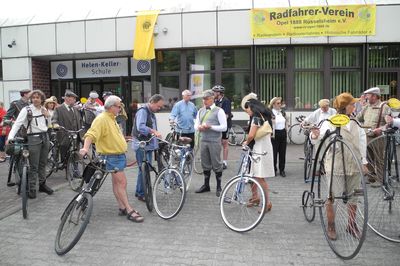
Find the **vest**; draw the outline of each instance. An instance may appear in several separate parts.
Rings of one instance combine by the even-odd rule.
[[[145,136],[139,133],[136,122],[136,117],[135,117],[132,129],[132,136],[136,138],[140,141],[145,140],[147,140],[151,138],[151,134]],[[152,117],[155,121],[155,117],[154,113],[150,112],[150,111],[147,106],[146,106],[139,108],[137,112],[139,112],[139,110],[143,109],[146,111],[147,115],[146,126],[150,128],[153,128]]]
[[[219,107],[215,106],[210,112],[207,116],[205,120],[203,121],[205,115],[206,115],[207,111],[204,107],[199,110],[199,124],[201,124],[205,123],[209,125],[220,125],[218,118],[218,113],[220,109]],[[219,143],[221,142],[222,134],[221,132],[213,131],[215,130],[208,129],[208,130],[200,132],[201,140],[201,141],[210,142],[215,142]]]

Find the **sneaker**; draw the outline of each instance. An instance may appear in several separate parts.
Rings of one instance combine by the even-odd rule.
[[[225,160],[223,163],[223,168],[224,170],[227,169],[227,162]]]

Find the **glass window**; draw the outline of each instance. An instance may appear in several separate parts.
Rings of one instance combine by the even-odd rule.
[[[157,51],[157,63],[158,71],[161,72],[180,71],[180,51]]]
[[[294,49],[295,61],[295,68],[298,69],[318,69],[322,67],[323,63],[323,48],[321,47],[314,47],[310,46],[312,47],[295,47]]]
[[[165,99],[165,108],[163,109],[171,110],[174,103],[178,101],[179,101],[180,97],[179,84],[179,76],[159,76],[158,83],[159,94],[163,95]],[[145,101],[147,103],[148,99],[151,95],[144,95]]]
[[[186,52],[187,56],[187,70],[192,71],[196,71],[213,70],[215,69],[214,50],[208,49],[201,49],[199,50],[189,50]]]
[[[224,49],[222,50],[223,62],[223,68],[244,68],[249,69],[250,67],[250,49]]]
[[[370,72],[369,74],[368,83],[369,87],[379,87],[381,90],[381,96],[383,100],[386,100],[391,97],[396,97],[397,93],[397,73],[395,72]]]
[[[282,47],[264,47],[262,48],[258,48],[257,51],[256,63],[257,69],[284,69],[287,67],[286,52],[286,48]]]
[[[295,103],[294,109],[314,109],[318,107],[318,102],[321,98],[323,90],[323,72],[295,72],[295,85],[294,83],[295,90]]]
[[[373,46],[369,46],[368,65],[369,68],[380,68],[399,67],[400,65],[400,46],[398,45],[371,45]]]
[[[259,79],[259,84],[260,92],[259,99],[264,102],[268,104],[269,104],[270,100],[275,97],[281,97],[285,99],[286,78],[284,73],[267,73],[265,74],[260,74]]]
[[[360,49],[357,47],[335,47],[333,48],[332,49],[332,67],[359,67],[360,65]]]
[[[0,80],[3,80],[3,76],[2,65],[2,60],[0,60]]]
[[[361,93],[362,92],[361,77],[361,71],[333,71],[332,73],[331,86],[332,97],[333,97],[340,94],[344,92],[348,92],[352,94],[354,97],[358,97]]]
[[[233,109],[240,109],[241,99],[246,95],[251,92],[251,82],[250,73],[222,73],[222,84],[225,88],[225,96],[231,100]]]

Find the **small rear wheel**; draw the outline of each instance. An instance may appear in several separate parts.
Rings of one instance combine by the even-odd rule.
[[[176,170],[167,168],[162,171],[157,178],[154,185],[153,194],[154,207],[157,213],[161,218],[166,219],[171,219],[179,213],[183,206],[185,200],[186,192],[185,186],[185,182],[181,174]]]
[[[306,191],[303,192],[302,201],[303,215],[304,213],[305,218],[308,222],[312,222],[314,220],[315,216],[314,196],[314,193],[306,190]]]
[[[288,136],[291,143],[299,145],[304,144],[305,140],[304,131],[301,127],[299,123],[292,125],[289,129]]]
[[[220,210],[222,218],[226,226],[230,229],[237,232],[245,232],[254,229],[262,220],[265,214],[267,206],[266,205],[267,199],[263,189],[256,179],[249,177],[236,176],[229,181],[228,182],[223,189],[220,199]],[[254,196],[256,190],[257,201],[256,202]]]
[[[76,196],[70,203],[67,207],[63,214],[61,218],[61,222],[58,229],[55,242],[55,250],[58,255],[63,255],[69,252],[76,244],[80,239],[85,230],[87,225],[89,222],[93,207],[93,201],[92,196],[88,193],[84,193]]]
[[[244,141],[245,137],[245,133],[243,129],[243,128],[236,124],[233,124],[231,128],[229,128],[228,135],[228,144],[234,146],[239,145]]]

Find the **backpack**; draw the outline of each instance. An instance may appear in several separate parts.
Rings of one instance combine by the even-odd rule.
[[[26,106],[27,114],[27,116],[28,124],[26,128],[23,124],[20,128],[17,134],[17,136],[23,138],[25,142],[26,141],[27,141],[28,132],[28,128],[31,128],[31,122],[33,118],[33,114],[31,108],[28,106]],[[31,131],[32,133],[32,130]]]
[[[133,122],[132,132],[132,136],[136,138],[140,141],[146,141],[150,139],[151,138],[151,134],[146,135],[140,134],[137,128],[136,121],[136,115]],[[152,123],[152,117],[154,117],[154,116],[147,107],[142,107],[138,109],[137,112],[139,112],[139,110],[144,109],[146,110],[147,114],[146,126],[150,128],[152,128],[153,124]]]

